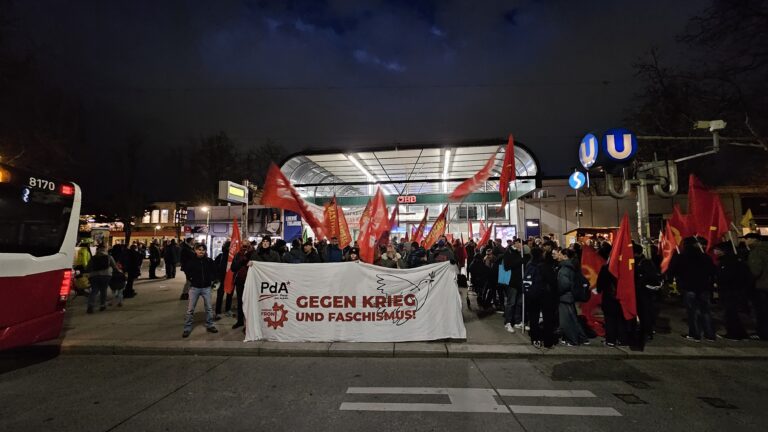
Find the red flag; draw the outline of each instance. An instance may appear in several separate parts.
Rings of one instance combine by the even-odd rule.
[[[370,213],[372,200],[369,199],[360,217],[358,225],[359,225],[359,231],[357,239],[358,243],[363,235],[366,231],[370,220]]]
[[[513,135],[510,133],[501,172],[499,189],[502,200],[500,209],[503,209],[508,201],[508,192],[509,182],[516,180],[516,172],[514,152],[514,142]]]
[[[485,236],[486,231],[486,227],[484,222],[483,220],[479,220],[479,235],[481,238]]]
[[[428,208],[425,207],[425,212],[423,217],[415,232],[412,237],[412,241],[420,243],[423,238],[427,220],[428,214]]]
[[[364,232],[361,226],[361,238],[359,239],[360,257],[362,261],[369,263],[373,263],[374,259],[374,253],[376,245],[376,241],[380,238],[381,234],[387,229],[388,217],[385,198],[379,186],[374,197],[371,201],[369,212],[369,217]]]
[[[343,211],[340,206],[338,206],[335,194],[331,201],[325,206],[324,213],[324,224],[325,234],[328,238],[335,237],[339,240],[339,247],[343,249],[350,244],[352,240],[348,225]]]
[[[494,222],[491,222],[487,229],[486,229],[482,232],[481,237],[477,245],[480,248],[485,246],[488,242],[490,238],[491,234],[493,230]],[[483,227],[482,222],[481,223],[481,227]]]
[[[590,287],[595,288],[598,275],[600,270],[606,261],[591,247],[582,247],[581,269],[582,273],[590,283]],[[605,332],[603,324],[604,320],[594,315],[594,313],[602,301],[602,293],[598,294],[593,294],[588,301],[580,305],[580,310],[590,328],[600,336],[604,336]]]
[[[678,249],[679,244],[673,231],[672,224],[668,223],[664,231],[664,234],[660,243],[660,247],[662,256],[662,260],[660,266],[661,274],[666,273],[669,265],[674,254]]]
[[[399,205],[396,204],[391,214],[390,215],[388,229],[390,231],[394,230],[398,225],[398,221],[397,219],[399,215]]]
[[[667,223],[675,239],[675,247],[681,244],[683,239],[694,235],[695,234],[692,230],[689,218],[681,213],[679,206],[675,203],[673,210],[673,214]]]
[[[449,207],[447,204],[434,223],[430,231],[425,239],[425,249],[429,249],[432,245],[436,243],[439,237],[445,233],[446,227],[446,214]]]
[[[496,153],[494,153],[480,170],[472,177],[467,179],[458,186],[454,190],[447,198],[451,201],[456,201],[461,200],[483,186],[483,185],[490,177],[496,161]]]
[[[473,226],[471,220],[471,218],[468,222],[468,237],[469,239],[473,239],[474,238],[473,231]]]
[[[695,175],[691,174],[689,177],[688,210],[688,218],[691,223],[691,229],[697,235],[707,239],[707,253],[714,245],[729,229],[729,222],[724,213],[720,200],[719,195],[707,189]]]
[[[308,223],[318,238],[324,237],[322,224],[311,210],[308,205],[301,197],[298,192],[275,164],[271,162],[265,181],[261,202],[263,205],[286,209],[296,212]]]
[[[233,232],[230,241],[230,248],[228,253],[226,269],[230,269],[235,256],[239,252],[241,243],[241,235],[236,218],[235,217],[232,228]],[[225,293],[230,294],[234,291],[233,276],[234,276],[233,272],[226,270],[223,287]]]
[[[609,260],[609,270],[617,280],[617,292],[616,297],[622,307],[624,318],[627,320],[633,319],[637,316],[635,290],[634,271],[634,255],[628,214],[624,214],[618,231],[614,240],[613,246]]]
[[[449,241],[452,245],[454,240],[454,235],[451,233],[447,234],[445,234],[447,241]]]

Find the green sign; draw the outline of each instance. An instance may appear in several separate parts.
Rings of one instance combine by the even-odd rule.
[[[501,202],[501,197],[498,191],[490,192],[477,192],[470,195],[461,203],[470,204],[497,204]],[[416,202],[409,205],[418,205],[441,204],[448,203],[448,193],[436,193],[434,194],[424,194],[416,195]],[[372,196],[363,195],[365,196],[341,197],[337,197],[337,204],[339,205],[352,207],[357,206],[364,207]],[[534,190],[536,184],[532,183],[523,183],[517,190],[511,189],[509,193],[509,201],[516,199]],[[304,200],[318,205],[322,205],[330,201],[331,197],[318,197],[316,198],[308,197]],[[397,203],[397,195],[385,195],[387,205],[393,205]]]

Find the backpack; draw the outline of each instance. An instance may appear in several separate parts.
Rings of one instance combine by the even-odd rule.
[[[590,283],[583,274],[580,270],[574,270],[575,277],[574,278],[572,291],[575,301],[580,302],[587,302],[591,297],[591,292]]]
[[[96,254],[98,255],[93,256],[91,260],[91,271],[99,271],[108,269],[110,267],[109,262],[109,255],[100,255]]]
[[[524,292],[526,295],[533,296],[539,296],[546,293],[546,284],[543,278],[542,272],[539,264],[529,263],[525,269],[525,275],[522,283]]]

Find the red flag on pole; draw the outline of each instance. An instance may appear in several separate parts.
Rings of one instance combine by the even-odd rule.
[[[308,223],[318,238],[324,237],[322,224],[311,210],[308,205],[301,197],[298,192],[275,164],[271,162],[265,181],[261,202],[263,205],[286,209],[296,212]]]
[[[664,231],[660,245],[662,257],[660,268],[662,274],[667,272],[669,265],[674,254],[678,249],[679,244],[673,231],[672,224],[668,223]]]
[[[468,237],[469,239],[473,239],[474,238],[473,231],[473,225],[471,219],[468,222]]]
[[[514,152],[514,142],[513,135],[510,133],[505,153],[504,160],[500,177],[500,182],[499,189],[502,200],[500,208],[503,209],[508,201],[508,192],[509,182],[516,180],[516,172]]]
[[[428,214],[428,208],[425,207],[425,212],[423,217],[415,232],[412,237],[412,241],[415,242],[420,243],[423,238],[427,220]]]
[[[361,238],[359,239],[360,257],[362,261],[369,263],[373,263],[374,259],[374,251],[376,246],[376,242],[380,237],[383,232],[387,230],[388,217],[385,199],[380,186],[371,202],[369,210],[369,216],[365,231],[361,231]]]
[[[485,224],[483,220],[479,220],[479,235],[481,238],[484,237],[484,236],[486,232],[486,228]]]
[[[634,319],[637,315],[635,291],[634,270],[634,255],[629,223],[629,215],[625,213],[623,217],[618,231],[614,240],[613,248],[609,260],[609,270],[617,280],[617,292],[616,297],[622,307],[623,315],[626,320]]]
[[[352,244],[352,238],[350,230],[344,213],[342,208],[337,205],[337,210],[339,225],[339,248],[343,249],[351,244]]]
[[[691,224],[689,218],[681,213],[679,206],[675,203],[673,210],[673,214],[667,223],[675,239],[675,246],[679,246],[684,238],[692,236],[695,234],[692,230]]]
[[[397,217],[399,216],[399,205],[396,204],[391,214],[390,215],[388,229],[390,231],[394,230],[398,225]]]
[[[446,227],[446,214],[449,207],[447,204],[434,223],[430,231],[425,239],[425,249],[429,249],[432,245],[436,243],[439,237],[445,233]]]
[[[581,268],[582,273],[589,282],[592,288],[596,287],[597,278],[600,270],[606,261],[591,247],[582,247]],[[586,318],[586,321],[590,328],[600,336],[604,336],[605,332],[603,324],[604,320],[596,316],[594,313],[601,304],[602,300],[602,294],[592,295],[588,301],[581,304],[580,309],[581,314]]]
[[[482,232],[481,237],[477,245],[479,249],[480,248],[484,247],[488,242],[492,233],[494,224],[492,221],[489,226],[483,231]],[[483,227],[482,222],[481,223],[481,227]]]
[[[456,201],[461,200],[483,186],[483,185],[490,177],[494,166],[496,162],[496,153],[493,153],[484,166],[471,178],[467,179],[458,186],[454,190],[447,198],[451,201]]]
[[[723,210],[719,195],[707,189],[695,175],[691,174],[689,177],[688,210],[688,219],[691,223],[691,229],[697,235],[707,239],[707,246],[706,251],[708,252],[714,245],[729,229],[729,224]]]
[[[335,194],[331,201],[325,206],[324,213],[324,222],[325,234],[328,238],[335,237],[338,239],[340,248],[342,249],[351,244],[352,240],[348,225],[344,213],[340,206],[338,206]]]
[[[227,259],[226,269],[223,287],[225,293],[230,294],[234,291],[233,276],[235,275],[228,269],[230,269],[235,256],[239,252],[241,243],[241,235],[239,227],[238,228],[237,218],[234,218],[232,228],[233,232],[230,241],[230,246]]]

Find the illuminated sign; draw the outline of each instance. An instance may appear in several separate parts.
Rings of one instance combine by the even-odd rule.
[[[597,160],[598,152],[598,138],[593,134],[590,133],[585,135],[580,144],[579,151],[579,159],[582,166],[588,170],[594,165]]]
[[[582,188],[586,183],[586,178],[585,174],[577,170],[569,177],[568,181],[571,188],[577,190]]]
[[[397,197],[397,203],[400,204],[413,204],[417,202],[417,197],[414,195],[402,195]]]
[[[625,129],[617,128],[606,131],[603,137],[600,150],[601,157],[604,157],[613,164],[625,164],[631,161],[634,157],[637,151],[637,138],[633,133]]]
[[[248,191],[245,186],[229,181],[219,181],[219,192],[218,199],[224,201],[233,203],[248,204]]]

